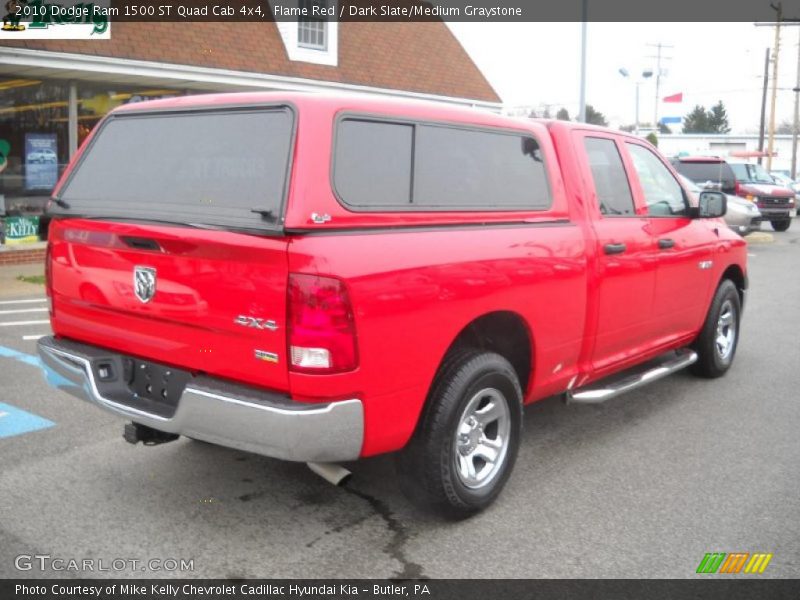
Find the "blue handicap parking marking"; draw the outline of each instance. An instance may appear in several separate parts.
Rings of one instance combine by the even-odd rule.
[[[52,421],[7,404],[0,402],[0,439],[51,427],[55,425]],[[0,358],[9,358],[38,368],[42,367],[40,359],[35,356],[17,351],[11,348],[0,346]]]
[[[0,439],[51,427],[55,425],[53,422],[10,405],[0,402]]]
[[[20,352],[4,346],[0,346],[0,357],[13,359],[35,367],[42,367],[40,359],[36,356]]]

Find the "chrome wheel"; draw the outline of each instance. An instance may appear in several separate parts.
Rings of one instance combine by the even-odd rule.
[[[454,447],[456,473],[463,485],[471,489],[482,488],[491,482],[501,471],[506,458],[510,437],[511,417],[507,399],[498,389],[486,388],[476,393],[468,402],[459,419],[455,434]]]
[[[737,328],[735,309],[731,300],[726,300],[722,305],[716,327],[715,346],[717,354],[721,360],[726,361],[731,355],[735,346],[736,336],[736,326]]]

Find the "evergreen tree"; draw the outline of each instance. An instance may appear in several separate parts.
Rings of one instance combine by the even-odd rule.
[[[556,115],[556,119],[566,121],[570,121],[570,116],[567,110],[567,109],[562,107],[557,111]]]
[[[718,133],[722,134],[729,133],[731,129],[729,124],[726,110],[721,100],[717,104],[713,106],[707,115],[708,126],[711,133]]]
[[[709,133],[708,114],[703,106],[696,105],[693,110],[684,117],[683,129],[683,133]]]
[[[607,120],[601,112],[595,110],[592,105],[586,104],[586,123],[603,126],[607,126],[608,124]]]

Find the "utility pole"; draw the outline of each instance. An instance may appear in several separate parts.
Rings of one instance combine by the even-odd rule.
[[[794,115],[792,137],[792,152],[791,171],[790,175],[793,180],[796,178],[797,173],[796,169],[797,165],[798,135],[798,129],[800,126],[800,36],[798,42],[798,56],[796,80],[796,84],[794,90],[795,97],[794,104]]]
[[[780,46],[780,33],[782,13],[782,3],[778,2],[777,6],[771,5],[776,11],[776,16],[775,33],[772,84],[771,102],[768,141],[766,170],[770,172],[772,164],[772,158],[774,147],[776,98],[777,94],[777,87],[778,69]]]
[[[662,49],[671,49],[675,47],[659,42],[655,44],[647,44],[647,46],[656,48],[657,52],[655,56],[649,56],[648,58],[656,58],[656,70],[655,101],[653,125],[657,129],[659,128],[658,115],[659,111],[660,91],[660,82],[662,74],[662,60],[671,60],[672,57],[662,55]]]
[[[770,26],[775,27],[774,55],[772,60],[773,72],[772,76],[771,109],[769,125],[766,169],[770,172],[772,165],[772,158],[774,147],[776,98],[777,94],[778,61],[780,49],[780,31],[782,26],[800,26],[800,21],[795,18],[789,18],[786,23],[782,23],[782,2],[776,4],[770,4],[771,8],[776,11],[776,21],[772,23],[755,23],[756,26]],[[800,47],[799,45],[798,58],[798,66],[797,85],[794,89],[795,95],[795,117],[794,122],[792,171],[795,171],[797,136],[798,113],[797,94],[800,90]],[[762,107],[762,124],[763,120],[763,105]]]
[[[581,11],[582,20],[581,29],[581,65],[580,82],[579,105],[579,110],[578,121],[586,123],[586,84],[587,50],[587,36],[588,0],[582,0]]]
[[[770,54],[770,49],[767,47],[765,54],[765,60],[763,80],[762,98],[760,118],[760,123],[758,149],[759,153],[763,153],[766,121],[766,107],[769,76]],[[763,157],[760,155],[757,160],[760,166],[762,163]]]

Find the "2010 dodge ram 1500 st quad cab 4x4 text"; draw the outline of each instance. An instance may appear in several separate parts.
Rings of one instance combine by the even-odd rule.
[[[521,120],[443,105],[361,97],[251,93],[173,98],[124,106],[112,111],[87,140],[54,191],[46,273],[54,336],[40,339],[39,352],[51,384],[126,419],[125,439],[157,444],[181,435],[268,456],[320,465],[396,451],[399,474],[411,496],[454,518],[469,515],[493,502],[510,475],[520,442],[523,405],[558,393],[575,402],[598,402],[688,365],[707,378],[723,375],[734,360],[746,281],[746,243],[719,219],[725,212],[724,194],[704,191],[693,206],[670,165],[643,139],[615,131],[569,122]]]

